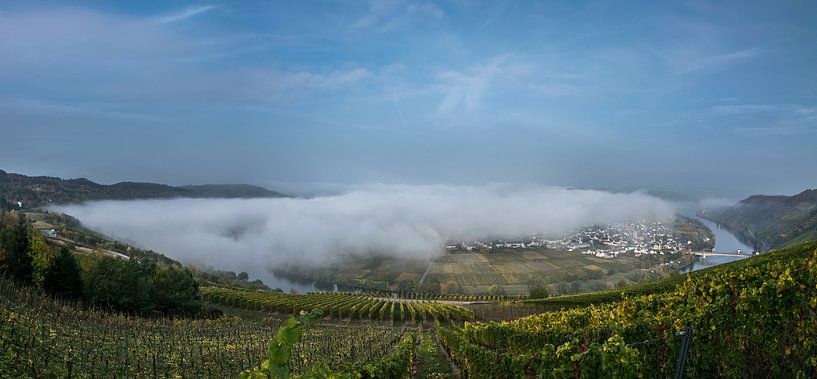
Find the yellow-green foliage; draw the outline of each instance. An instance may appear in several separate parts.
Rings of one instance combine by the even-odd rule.
[[[508,322],[466,323],[464,328],[441,332],[441,338],[469,377],[522,377],[532,372],[539,377],[563,376],[602,377],[617,376],[626,377],[633,372],[663,376],[671,375],[675,368],[680,340],[676,333],[688,325],[695,328],[687,366],[688,374],[706,377],[742,377],[746,376],[797,377],[817,367],[817,242],[751,259],[738,265],[730,265],[687,280],[675,290],[665,294],[639,296],[612,303],[540,314]]]
[[[32,283],[37,287],[42,288],[46,276],[54,261],[54,255],[43,237],[33,231],[30,238],[30,253],[32,260]]]

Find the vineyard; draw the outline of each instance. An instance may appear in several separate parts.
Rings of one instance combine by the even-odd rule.
[[[552,311],[564,308],[571,308],[615,302],[630,297],[644,295],[666,293],[671,292],[685,283],[688,277],[695,279],[708,275],[712,271],[718,271],[728,267],[735,269],[747,265],[755,265],[765,261],[772,261],[780,259],[778,254],[765,254],[754,257],[750,260],[742,260],[734,261],[722,266],[715,266],[657,280],[640,283],[617,289],[552,297],[540,299],[522,300],[520,303],[538,307],[541,311]]]
[[[112,377],[234,377],[244,369],[258,365],[266,356],[269,342],[281,322],[273,319],[252,323],[235,318],[225,318],[218,320],[190,320],[150,319],[117,315],[95,310],[85,310],[71,303],[56,301],[29,288],[17,286],[3,277],[0,285],[0,377]],[[416,333],[414,329],[379,326],[356,327],[330,324],[318,324],[306,330],[302,340],[293,346],[289,365],[294,373],[302,372],[319,362],[334,370],[351,366],[370,366],[389,361],[397,344]]]
[[[446,356],[455,362],[462,376],[470,378],[565,377],[606,377],[671,376],[683,361],[685,377],[813,377],[817,363],[817,243],[809,243],[745,260],[630,288],[534,301],[472,305],[473,309],[430,300],[380,297],[376,294],[318,293],[295,295],[276,292],[213,287],[202,287],[202,295],[211,302],[244,309],[266,317],[254,321],[231,317],[209,320],[150,318],[123,315],[57,300],[32,287],[19,285],[5,277],[0,277],[0,377],[237,377],[263,377],[277,368],[301,378],[359,378],[448,377],[451,373]],[[299,324],[295,317],[283,321],[274,317],[316,310],[310,323]],[[275,341],[284,338],[285,355],[274,355]],[[475,309],[480,319],[515,319],[501,322],[475,322]],[[558,305],[563,309],[539,314],[538,310]],[[692,341],[687,354],[680,354],[684,342]],[[434,333],[422,329],[424,325],[436,325]],[[297,326],[297,339],[287,331]],[[533,316],[513,317],[536,312]]]
[[[734,264],[720,266],[701,274],[685,277],[685,281],[666,293],[630,297],[614,302],[535,315],[508,322],[468,323],[462,328],[438,329],[439,337],[464,374],[470,377],[629,377],[649,372],[657,376],[671,376],[679,361],[680,331],[691,326],[695,341],[684,360],[686,377],[813,377],[817,363],[817,243],[809,243]]]
[[[515,295],[473,295],[451,294],[428,293],[418,292],[403,292],[385,291],[363,290],[363,292],[371,296],[380,297],[397,297],[405,299],[418,300],[454,301],[467,302],[491,302],[502,301],[523,300],[527,296]]]
[[[286,314],[290,314],[317,309],[323,310],[326,316],[338,319],[358,320],[363,319],[400,323],[412,322],[420,324],[424,322],[443,321],[449,322],[471,320],[475,317],[473,311],[462,307],[434,301],[375,297],[368,294],[336,293],[312,293],[301,295],[295,295],[269,291],[246,290],[217,287],[205,287],[200,290],[204,297],[211,302],[235,307]]]

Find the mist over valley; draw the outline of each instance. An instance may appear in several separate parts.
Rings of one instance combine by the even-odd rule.
[[[634,221],[648,222],[673,220],[675,209],[673,204],[641,192],[621,193],[540,186],[492,185],[475,187],[455,186],[406,186],[374,185],[339,195],[308,198],[238,199],[196,199],[104,201],[52,207],[77,218],[86,226],[103,234],[161,252],[174,259],[197,266],[249,272],[264,277],[262,270],[272,270],[285,265],[325,265],[342,256],[377,254],[425,261],[442,253],[446,240],[505,239],[537,234],[555,237],[580,227]]]

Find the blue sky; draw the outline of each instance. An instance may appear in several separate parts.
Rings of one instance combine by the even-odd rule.
[[[609,2],[456,2],[375,1],[371,2],[147,2],[2,2],[0,10],[0,169],[22,173],[87,178],[107,183],[128,180],[156,181],[165,183],[246,182],[287,189],[354,186],[361,183],[438,184],[530,183],[601,188],[647,188],[735,198],[752,193],[794,193],[817,184],[817,2]]]

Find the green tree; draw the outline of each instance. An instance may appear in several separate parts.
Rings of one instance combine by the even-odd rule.
[[[30,253],[30,236],[31,230],[30,225],[23,214],[19,214],[17,222],[12,227],[5,230],[3,234],[3,245],[6,255],[6,261],[12,274],[15,279],[24,283],[30,283],[32,278],[32,261]]]
[[[0,211],[9,210],[13,209],[13,205],[5,199],[0,199]]]
[[[566,282],[560,282],[556,285],[558,293],[558,294],[562,295],[567,294],[571,292],[571,287],[570,283]]]
[[[156,269],[155,262],[148,260],[140,260],[135,258],[125,261],[107,257],[99,260],[97,264],[89,271],[85,285],[85,297],[89,303],[103,307],[117,309],[127,313],[144,314],[154,309],[155,305],[155,290],[154,277]]]
[[[190,271],[186,269],[181,269],[167,268],[158,270],[155,277],[156,299],[156,310],[160,311],[167,315],[192,315],[198,313],[201,309],[201,297],[198,284]]]
[[[489,287],[488,292],[491,295],[495,295],[493,296],[500,295],[505,295],[505,291],[503,287],[498,285],[493,285]]]
[[[85,291],[85,297],[89,303],[106,308],[111,308],[118,307],[122,290],[122,286],[118,283],[120,274],[118,268],[118,262],[112,258],[106,257],[101,259],[89,270],[84,287]]]
[[[534,299],[541,299],[546,298],[550,296],[550,293],[548,288],[547,285],[535,285],[530,288],[529,293],[529,298]]]
[[[408,281],[400,281],[398,287],[400,292],[405,293],[410,293],[415,291],[417,286],[416,282],[411,280],[406,280]]]
[[[54,262],[54,255],[43,237],[36,232],[31,232],[29,252],[31,258],[32,270],[32,283],[39,288],[44,288],[44,282],[46,276]]]
[[[83,291],[83,284],[81,276],[81,268],[76,258],[70,250],[66,247],[62,247],[56,256],[53,263],[45,277],[44,284],[44,288],[49,292],[59,297],[70,299],[78,299],[82,297]]]
[[[549,287],[545,280],[539,277],[536,277],[529,279],[528,283],[529,293],[529,298],[536,299],[546,298],[550,296],[550,292]]]
[[[122,284],[125,286],[124,297],[121,302],[122,309],[127,312],[138,313],[145,313],[155,308],[155,285],[154,278],[156,270],[155,262],[151,260],[141,260],[133,258],[123,262],[123,280]]]

